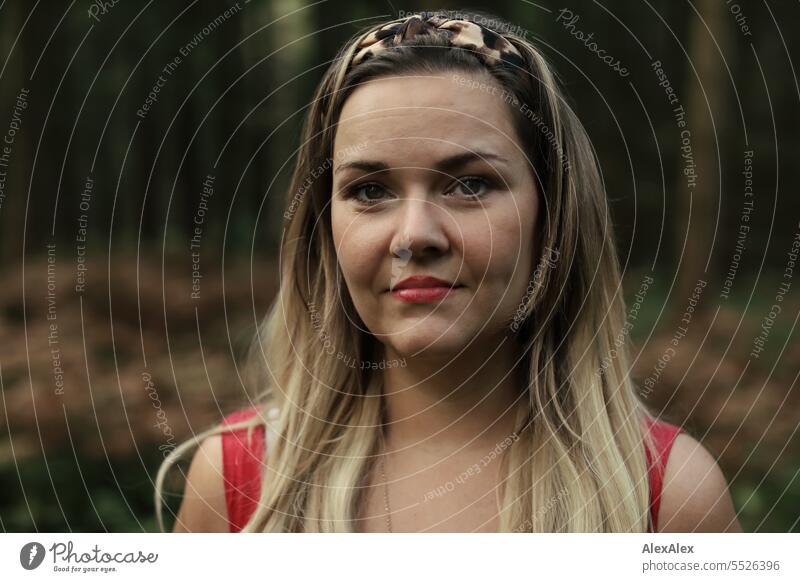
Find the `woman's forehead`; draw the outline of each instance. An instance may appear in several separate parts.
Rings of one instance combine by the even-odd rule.
[[[472,143],[475,147],[513,150],[514,130],[508,103],[504,102],[499,84],[488,85],[491,81],[482,77],[485,86],[464,85],[450,74],[421,77],[399,77],[375,80],[356,89],[345,102],[338,122],[334,144],[334,153],[352,149],[356,146],[376,148],[416,147],[425,142],[450,142],[466,146]],[[420,143],[399,144],[415,140]]]

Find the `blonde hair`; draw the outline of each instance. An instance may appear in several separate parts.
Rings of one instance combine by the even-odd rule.
[[[644,445],[653,448],[643,422],[648,415],[629,377],[629,358],[625,345],[614,345],[625,323],[625,307],[609,212],[594,153],[587,134],[565,100],[555,76],[542,54],[526,39],[513,33],[503,34],[523,55],[525,70],[483,65],[469,50],[454,49],[437,36],[417,36],[354,67],[348,66],[361,38],[388,23],[384,21],[356,35],[340,51],[320,82],[308,111],[286,206],[279,293],[254,341],[253,360],[260,370],[260,393],[264,408],[278,406],[277,437],[265,460],[260,502],[242,532],[351,532],[364,499],[366,480],[378,452],[383,413],[381,373],[342,364],[341,353],[356,361],[376,361],[377,342],[365,331],[341,277],[332,238],[329,208],[332,184],[330,163],[336,125],[345,100],[357,86],[383,75],[488,72],[527,109],[509,105],[521,144],[533,164],[543,205],[534,236],[538,249],[557,249],[559,259],[536,271],[538,280],[531,293],[526,293],[519,325],[514,327],[524,361],[526,404],[518,418],[517,438],[501,453],[501,474],[505,476],[497,490],[501,531],[574,532],[645,532],[649,524],[649,488]],[[264,413],[242,423],[210,429],[177,448],[162,464],[156,482],[157,517],[163,531],[160,502],[163,480],[169,467],[203,438],[227,430],[264,423]],[[457,18],[486,23],[486,13],[457,11]],[[323,322],[325,338],[339,353],[321,348],[319,321]],[[547,259],[539,255],[531,270]]]

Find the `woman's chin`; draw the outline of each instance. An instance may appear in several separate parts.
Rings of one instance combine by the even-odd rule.
[[[387,342],[399,357],[445,358],[446,359],[458,355],[464,348],[470,336],[454,333],[454,329],[447,331],[443,329],[438,331],[428,330],[424,332],[419,332],[412,330],[397,333]]]

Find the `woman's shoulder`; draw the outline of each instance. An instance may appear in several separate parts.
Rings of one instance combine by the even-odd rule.
[[[256,424],[249,439],[247,426],[207,436],[200,443],[192,459],[186,478],[183,498],[173,531],[178,532],[227,532],[231,530],[231,525],[241,514],[240,494],[252,478],[254,468],[260,464],[256,455],[263,450],[264,425]],[[259,413],[259,407],[240,408],[224,416],[221,425],[226,426],[249,420]],[[269,413],[274,416],[272,409]]]
[[[173,530],[178,533],[205,532],[228,532],[228,519],[223,477],[223,463],[222,438],[219,433],[205,438],[200,444],[193,457],[186,478],[183,497]]]
[[[658,515],[659,532],[708,532],[741,531],[728,489],[726,480],[715,458],[702,444],[675,425],[656,420],[655,437],[670,440],[664,465],[660,509]]]

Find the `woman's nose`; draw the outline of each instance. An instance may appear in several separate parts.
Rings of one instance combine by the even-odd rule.
[[[449,240],[443,223],[447,218],[445,210],[424,197],[409,197],[403,200],[401,209],[397,214],[398,220],[392,245],[392,253],[406,260],[419,257],[445,253],[449,248]]]

